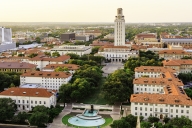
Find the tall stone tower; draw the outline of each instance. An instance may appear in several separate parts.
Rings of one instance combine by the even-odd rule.
[[[114,40],[114,45],[117,46],[124,46],[125,44],[125,20],[123,14],[123,10],[122,8],[118,8],[117,11],[117,16],[115,18],[115,22],[114,20],[115,24],[114,35],[115,35]]]

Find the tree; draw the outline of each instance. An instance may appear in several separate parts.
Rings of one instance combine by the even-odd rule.
[[[3,121],[11,119],[13,117],[14,113],[16,110],[16,105],[14,101],[12,99],[8,98],[0,98],[0,121]]]
[[[116,120],[112,122],[114,123],[110,125],[111,127],[112,128],[131,128],[130,124],[124,120]]]
[[[19,112],[18,115],[14,116],[12,120],[13,122],[21,124],[25,124],[25,120],[28,119],[28,116],[26,112]]]
[[[144,121],[140,123],[141,127],[142,128],[150,128],[152,126],[150,122],[146,122]]]
[[[45,52],[43,53],[47,56],[51,56],[51,53],[49,52]]]
[[[59,57],[60,56],[59,52],[56,51],[52,53],[52,56],[55,57]]]
[[[63,67],[63,68],[59,66],[60,67],[55,68],[55,72],[59,72],[60,71],[65,72],[63,71],[67,72],[70,70],[66,67]]]
[[[130,97],[131,93],[132,95],[133,85],[132,83],[133,79],[133,74],[128,74],[125,70],[121,69],[120,70],[116,70],[115,72],[111,74],[107,77],[106,81],[103,86],[104,97],[112,103],[117,102],[122,102],[127,101]]]
[[[101,46],[96,46],[92,48],[92,50],[91,54],[99,53],[98,52],[98,51],[100,47]]]
[[[70,59],[79,59],[80,56],[76,54],[72,53],[68,53],[66,54],[70,56]]]
[[[41,40],[40,37],[36,37],[35,39],[37,43],[40,43]]]
[[[15,87],[15,86],[12,82],[10,86],[11,87]]]
[[[148,119],[149,122],[152,123],[159,122],[159,118],[150,116]]]
[[[32,113],[32,114],[29,119],[30,124],[39,126],[40,127],[45,126],[48,122],[48,115],[44,112],[40,112],[39,111]]]
[[[72,87],[71,83],[67,83],[69,84],[62,84],[59,89],[59,100],[60,98],[63,102],[64,104],[64,108],[65,106],[66,101],[70,101],[71,99]]]
[[[18,54],[18,57],[24,57],[26,55],[22,54]]]
[[[28,57],[31,58],[35,57],[39,54],[35,53],[30,54]]]

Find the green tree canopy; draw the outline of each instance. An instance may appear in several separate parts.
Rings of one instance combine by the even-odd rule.
[[[8,98],[0,98],[0,121],[10,120],[13,116],[15,111],[16,111],[16,105],[14,101],[12,99]]]

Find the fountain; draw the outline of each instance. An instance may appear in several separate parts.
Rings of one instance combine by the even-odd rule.
[[[105,122],[105,120],[99,115],[98,114],[99,111],[94,109],[93,105],[91,105],[91,109],[85,109],[85,110],[82,114],[78,114],[75,116],[68,119],[68,122],[73,125],[77,126],[88,127],[100,126],[104,124]]]

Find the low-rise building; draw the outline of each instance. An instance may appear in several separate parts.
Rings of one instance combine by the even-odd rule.
[[[55,71],[55,69],[59,67],[64,68],[68,69],[67,70],[67,72],[71,72],[69,73],[74,74],[76,70],[77,70],[81,67],[79,65],[73,64],[50,64],[48,65],[41,70],[44,71]]]
[[[186,56],[190,56],[190,53],[187,52],[183,50],[161,50],[163,51],[159,51],[158,55],[159,53],[159,58],[164,58],[165,60],[176,59],[180,59]]]
[[[192,60],[189,60],[183,59],[181,60],[165,60],[162,62],[164,67],[166,67],[171,68],[175,70],[179,73],[192,73]]]
[[[31,71],[35,71],[37,66],[37,65],[24,62],[12,61],[14,62],[1,61],[0,64],[0,71],[3,72],[16,72],[23,73]]]
[[[91,46],[79,45],[63,45],[61,46],[56,46],[52,49],[51,50],[51,54],[56,51],[59,52],[60,55],[64,55],[68,53],[73,53],[78,55],[81,56],[85,54],[90,54],[92,50],[92,47]]]
[[[8,88],[8,89],[0,93],[0,98],[10,98],[15,101],[15,102],[17,106],[17,110],[24,110],[31,111],[33,107],[37,106],[38,105],[44,105],[46,107],[56,106],[56,91],[49,90],[40,88],[25,88],[11,87],[13,88]]]
[[[60,37],[61,42],[66,41],[70,41],[75,40],[75,33],[63,33],[65,34],[61,34]]]
[[[131,50],[131,47],[123,46],[104,46],[100,48],[97,55],[100,56],[98,55],[105,57],[106,59],[107,60],[113,62],[121,62],[127,60],[131,57],[137,57],[138,55],[138,51],[136,50]]]
[[[25,73],[20,76],[20,85],[22,86],[24,84],[28,83],[32,83],[41,84],[42,89],[43,88],[55,90],[59,90],[59,87],[63,84],[67,84],[71,79],[72,78],[72,74],[71,74],[67,72],[56,72],[40,71],[32,71],[34,72],[29,72]]]
[[[55,57],[38,56],[34,57],[35,58],[30,58],[28,62],[32,64],[36,64],[38,69],[42,70],[42,67],[43,69],[46,65],[53,64],[63,64],[69,61],[70,57],[71,56],[64,55],[62,55],[58,57],[53,58]]]
[[[190,119],[192,119],[192,100],[186,94],[183,88],[184,85],[183,85],[182,81],[178,79],[174,69],[173,69],[166,67],[156,67],[156,68],[149,66],[140,66],[142,67],[137,67],[135,70],[136,77],[133,82],[134,86],[134,93],[138,93],[136,94],[132,94],[130,99],[131,105],[131,114],[137,116],[144,116],[144,118],[148,118],[150,116],[156,117],[162,119],[166,117],[167,117],[171,118],[184,116]],[[137,78],[139,77],[138,72],[142,75],[144,71],[145,73],[143,74],[150,76],[147,78],[148,77]]]
[[[135,78],[143,77],[147,77],[152,78],[150,77],[156,78],[160,77],[162,74],[163,73],[170,72],[176,74],[178,73],[174,70],[175,69],[165,67],[157,66],[139,66],[141,67],[136,67],[135,70]]]
[[[135,43],[149,42],[158,42],[156,34],[152,33],[139,33],[141,34],[137,34],[134,39]]]

